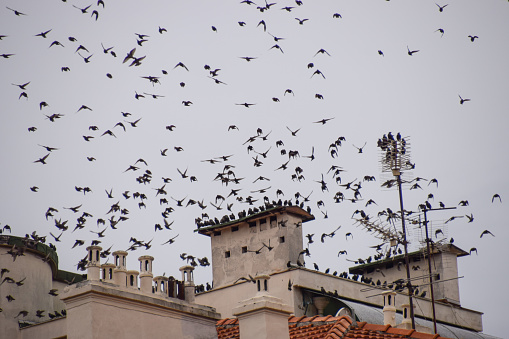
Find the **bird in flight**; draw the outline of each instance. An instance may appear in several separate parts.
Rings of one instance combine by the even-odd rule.
[[[311,77],[312,77],[316,74],[322,75],[321,76],[325,79],[326,79],[324,75],[321,71],[317,69],[312,75]]]
[[[358,153],[363,153],[363,148],[366,146],[367,142],[365,142],[365,143],[362,147],[358,147],[352,144],[354,148],[355,147],[357,150],[358,148]]]
[[[23,90],[25,90],[26,86],[31,83],[29,82],[19,85],[20,84],[11,84],[18,87]]]
[[[494,236],[489,230],[485,230],[481,233],[480,238],[481,238],[485,235],[489,234],[493,236],[494,238]]]
[[[407,45],[408,55],[411,56],[415,53],[419,52],[419,50],[410,51],[409,47]]]
[[[475,35],[476,36],[469,35],[468,37],[470,38],[471,42],[474,42],[476,38],[480,38],[479,37]]]
[[[466,102],[472,100],[470,99],[464,99],[459,95],[458,95],[460,99],[460,104],[462,105]]]
[[[285,127],[291,132],[292,136],[296,136],[297,132],[301,131],[300,130],[300,128],[294,131],[293,131],[287,126]]]
[[[18,16],[23,15],[27,15],[23,13],[16,10],[12,9],[8,7],[5,7],[8,9],[14,12],[14,14]]]
[[[322,48],[323,49],[318,50],[315,54],[314,56],[316,56],[318,54],[327,54],[329,57],[330,55],[326,50]]]
[[[50,29],[50,30],[43,32],[40,33],[35,35],[36,36],[40,36],[44,38],[48,38],[47,37],[46,35],[53,29]]]
[[[123,61],[123,63],[125,63],[130,59],[134,59],[134,55],[136,51],[136,48],[133,48],[126,56]]]
[[[163,243],[162,245],[169,244],[171,244],[175,242],[175,238],[176,238],[180,235],[178,234],[174,237],[169,239],[169,240]]]
[[[190,70],[181,62],[180,62],[178,63],[174,66],[174,69],[178,67],[181,67],[187,70],[188,71]]]
[[[435,3],[438,7],[439,8],[439,12],[443,12],[444,8],[448,6],[448,4],[441,6],[439,4]]]
[[[50,154],[49,152],[48,154],[43,157],[38,159],[39,160],[34,161],[34,163],[40,162],[42,164],[46,164],[46,160]]]
[[[238,57],[245,60],[248,62],[249,62],[254,59],[256,59],[256,57]]]
[[[235,105],[240,105],[245,107],[248,108],[253,105],[254,105],[256,104],[246,103],[239,103],[241,104],[237,104]]]
[[[325,118],[318,121],[313,122],[315,123],[319,123],[324,124],[333,119],[334,119],[334,117],[332,118]]]
[[[310,19],[304,19],[294,18],[300,23],[298,24],[303,25],[305,21],[307,21]]]
[[[72,6],[78,9],[82,11],[81,12],[84,14],[88,12],[86,11],[92,6],[90,5],[84,8],[82,8],[78,7],[74,5]]]

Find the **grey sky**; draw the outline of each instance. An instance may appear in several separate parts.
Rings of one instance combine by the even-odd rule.
[[[397,191],[379,187],[390,175],[381,173],[376,140],[389,131],[409,137],[415,169],[403,175],[408,181],[416,177],[438,178],[439,186],[420,181],[422,190],[405,185],[405,209],[415,211],[431,192],[434,208],[441,201],[458,210],[431,215],[433,230],[442,229],[445,237],[466,251],[475,246],[479,254],[459,259],[462,306],[484,312],[485,333],[503,336],[502,306],[509,302],[508,293],[500,293],[500,283],[509,276],[500,263],[504,241],[509,235],[503,216],[508,190],[507,116],[509,5],[506,1],[453,1],[440,13],[434,1],[305,1],[301,7],[290,1],[279,1],[267,11],[236,1],[105,1],[105,8],[88,1],[6,1],[0,13],[0,54],[15,54],[8,58],[0,58],[0,130],[2,169],[0,189],[4,196],[0,210],[0,226],[10,225],[17,236],[36,231],[40,235],[59,234],[53,219],[43,216],[50,205],[59,210],[54,217],[69,221],[69,227],[57,245],[61,269],[76,271],[74,266],[85,254],[84,247],[70,250],[77,238],[89,243],[104,226],[96,226],[97,218],[109,219],[108,209],[116,202],[130,211],[128,220],[119,224],[117,231],[108,227],[102,240],[103,248],[128,249],[130,237],[152,242],[152,249],[130,252],[127,265],[135,269],[138,255],[155,255],[154,272],[177,276],[182,251],[199,257],[210,256],[209,239],[194,233],[194,219],[204,213],[220,219],[230,202],[234,213],[251,207],[229,196],[220,211],[211,206],[218,194],[226,197],[234,187],[244,199],[251,194],[261,204],[264,197],[295,201],[295,192],[311,196],[308,204],[317,219],[304,225],[304,234],[315,234],[307,267],[315,262],[323,269],[347,271],[353,260],[375,254],[368,247],[380,242],[354,225],[353,210],[363,209],[375,219],[378,212],[388,207],[398,211]],[[365,175],[376,176],[376,182],[362,182],[361,201],[335,204],[332,196],[339,191],[353,199],[353,192],[337,185],[330,166],[343,166],[342,183],[363,181]],[[225,185],[213,180],[226,163],[211,164],[202,160],[233,154],[228,163],[242,183]],[[171,230],[153,232],[155,223],[163,224],[162,210],[174,207],[166,221],[175,221]],[[135,57],[146,56],[139,67],[121,63],[129,51],[136,47]],[[166,186],[168,205],[161,205],[155,189],[163,186],[162,176],[173,179]],[[178,207],[172,198],[202,201],[209,207],[202,211],[198,206]],[[146,208],[138,208],[139,199],[124,199],[122,191],[146,193]],[[286,171],[275,169],[290,159],[280,151],[298,150],[301,158],[291,159]],[[210,268],[199,268],[195,274],[198,284],[211,280]],[[81,230],[72,231],[83,210],[93,215]],[[342,225],[341,232],[321,245],[318,237]],[[329,145],[343,135],[346,139],[332,159]],[[412,249],[419,248],[420,232],[409,228]],[[145,185],[135,181],[148,168],[153,180]],[[269,137],[244,144],[260,128]],[[39,145],[56,147],[43,164],[33,162],[49,153]],[[137,172],[123,172],[142,157],[149,166],[138,163]],[[180,177],[177,168],[197,177],[197,183]],[[303,169],[304,180],[291,180],[297,166]],[[219,69],[216,83],[204,66]],[[162,95],[155,100],[148,94],[136,101],[134,92]],[[152,84],[141,76],[159,76],[160,84]],[[92,193],[77,193],[75,186],[92,188]],[[139,47],[136,33],[150,36]],[[117,57],[103,53],[101,43],[115,52]],[[321,174],[328,185],[328,192],[320,189]],[[78,51],[84,58],[92,55],[88,64],[76,51],[81,44],[87,49]],[[175,244],[159,245],[178,234]],[[83,204],[78,214],[65,209]],[[260,154],[269,150],[267,157],[247,150],[249,144]],[[479,235],[487,228],[497,237]],[[250,192],[271,186],[266,194]],[[469,200],[469,207],[457,206],[460,200]],[[100,14],[97,22],[90,16],[94,9]],[[337,257],[338,250],[348,250],[348,256]],[[62,113],[53,123],[45,117]],[[324,124],[313,123],[325,118],[335,118]],[[34,35],[51,29],[46,38]],[[379,205],[365,206],[370,197]],[[105,191],[112,189],[114,198],[109,200]],[[255,156],[264,164],[254,168]],[[472,214],[476,219],[470,224],[465,216]],[[295,18],[310,19],[300,26]],[[463,217],[445,224],[452,215]],[[366,142],[362,155],[353,145],[360,147]],[[461,105],[459,96],[472,100]],[[253,181],[262,175],[271,181]],[[25,90],[12,85],[28,83]],[[284,196],[276,197],[276,189],[282,189]],[[48,47],[55,40],[65,45]],[[93,110],[77,111],[84,104]],[[18,16],[6,6],[26,14]],[[409,56],[406,48],[420,51]],[[250,63],[239,57],[256,57]],[[116,137],[101,134],[110,129]],[[315,161],[307,158],[314,148]],[[503,201],[491,200],[496,192]],[[142,118],[134,128],[128,123]],[[267,31],[257,24],[264,19]],[[287,128],[300,131],[293,137]],[[275,147],[278,140],[284,141],[284,147]],[[79,9],[92,5],[84,15]],[[181,61],[188,69],[174,67]],[[257,104],[246,109],[241,103]],[[88,143],[82,136],[95,136]],[[322,48],[330,54],[315,54]],[[50,106],[39,109],[42,100]],[[480,37],[472,43],[468,35]],[[344,239],[349,231],[355,238]],[[292,6],[291,13],[280,8]],[[175,124],[173,132],[164,128]],[[275,41],[269,33],[284,40]],[[29,98],[18,98],[25,91]],[[187,108],[181,101],[192,101]],[[326,206],[316,207],[321,199]],[[168,30],[160,35],[158,27]],[[36,132],[26,130],[35,125]],[[238,130],[227,130],[233,124]]]

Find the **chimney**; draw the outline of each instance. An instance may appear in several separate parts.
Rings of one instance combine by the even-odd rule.
[[[114,283],[122,287],[126,287],[127,285],[127,278],[126,261],[126,257],[129,253],[125,251],[116,251],[111,254],[114,256],[116,268],[113,271],[113,273]]]
[[[398,326],[399,328],[412,329],[412,323],[410,315],[410,305],[408,304],[402,304],[403,314],[403,319],[400,325]],[[415,309],[415,304],[414,307]]]
[[[116,267],[115,264],[111,263],[106,263],[101,265],[102,273],[102,278],[104,282],[114,283],[113,276],[113,271],[115,268]]]
[[[168,278],[163,276],[157,276],[153,278],[153,280],[155,283],[154,289],[154,293],[163,295],[164,296],[168,296],[167,289]]]
[[[127,274],[127,285],[128,287],[133,289],[138,290],[138,278],[139,272],[135,270],[130,270],[126,272]]]
[[[267,274],[255,278],[256,293],[254,297],[243,301],[231,311],[239,320],[240,339],[266,339],[271,338],[286,339],[290,338],[289,334],[288,319],[289,315],[293,313],[293,309],[288,305],[284,304],[282,299],[271,296],[268,293],[269,289],[268,282],[270,278]]]
[[[152,270],[152,265],[154,257],[146,255],[138,257],[138,259],[140,262],[140,272],[139,276],[140,280],[140,290],[145,293],[152,293],[152,281],[153,277]]]
[[[195,288],[194,279],[193,275],[194,267],[189,265],[185,265],[187,266],[183,266],[179,269],[182,273],[182,281],[184,285],[184,288],[185,300],[190,303],[194,303],[195,301]]]
[[[395,301],[396,292],[392,291],[385,291],[382,293],[384,300],[383,314],[384,316],[384,325],[390,325],[394,328],[396,326],[396,322],[395,318],[396,314]]]
[[[324,310],[327,305],[328,305],[329,301],[329,299],[325,297],[314,297],[313,299],[313,303],[315,307],[317,310],[319,316],[323,316]]]
[[[99,281],[100,279],[100,252],[102,249],[102,247],[93,245],[86,248],[88,252],[87,275],[87,280],[95,281]]]

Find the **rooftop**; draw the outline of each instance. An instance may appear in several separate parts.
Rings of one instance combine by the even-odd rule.
[[[334,317],[329,315],[324,317],[317,316],[309,317],[304,316],[300,317],[291,316],[288,320],[289,333],[291,339],[329,339],[352,338],[379,339],[399,339],[403,338],[426,339],[434,339],[443,338],[436,334],[429,334],[420,332],[410,329],[403,329],[392,327],[389,325],[376,325],[363,322],[353,322],[349,316]],[[240,339],[239,322],[237,318],[228,318],[217,321],[216,328],[219,339]]]
[[[215,231],[226,228],[244,222],[253,221],[275,215],[286,213],[299,216],[305,222],[315,219],[314,216],[305,210],[298,206],[277,206],[267,208],[263,207],[249,209],[248,212],[239,212],[240,217],[237,219],[227,218],[223,217],[219,222],[212,225],[200,226],[194,231],[201,234],[208,235],[212,234]]]
[[[382,260],[378,260],[360,264],[349,268],[349,274],[363,274],[365,269],[370,268],[375,268],[384,265],[388,263],[393,263],[396,261],[400,260],[404,261],[404,256],[402,253],[401,255],[393,256]],[[433,254],[441,252],[450,252],[455,253],[459,257],[469,255],[469,253],[452,244],[447,244],[432,249]],[[420,257],[424,254],[422,250],[418,250],[413,252],[408,253],[409,258]]]

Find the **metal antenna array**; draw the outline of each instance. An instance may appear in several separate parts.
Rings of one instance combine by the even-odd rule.
[[[410,146],[406,139],[399,133],[394,137],[390,131],[389,133],[378,140],[377,145],[381,151],[381,160],[382,172],[391,172],[396,179],[399,193],[401,219],[402,227],[402,241],[404,248],[405,267],[406,267],[407,282],[406,286],[408,290],[410,310],[410,316],[412,324],[412,328],[415,329],[415,324],[412,294],[413,296],[413,288],[411,283],[407,241],[405,221],[403,202],[402,189],[401,171],[413,169],[414,167],[410,160]]]
[[[357,224],[362,227],[367,231],[373,234],[376,238],[380,239],[384,242],[390,243],[391,246],[395,246],[398,243],[402,242],[401,234],[390,229],[390,226],[385,225],[380,221],[374,222],[365,218],[355,219]]]

